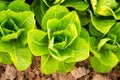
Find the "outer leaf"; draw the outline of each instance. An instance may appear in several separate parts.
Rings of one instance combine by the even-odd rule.
[[[110,51],[106,50],[102,50],[101,54],[101,58],[99,58],[99,61],[103,64],[107,66],[114,67],[116,64],[117,66],[118,61],[117,57],[113,52],[109,50]]]
[[[31,51],[35,56],[40,56],[46,54],[50,53],[49,52],[48,49],[48,42],[47,33],[44,32],[40,30],[31,30],[28,34],[28,44]]]
[[[6,64],[12,64],[11,58],[9,54],[7,53],[0,52],[0,62]]]
[[[94,14],[93,16],[91,12],[91,20],[94,27],[99,31],[104,34],[108,33],[108,32],[115,23],[115,20],[113,19],[107,18],[95,17]]]
[[[116,39],[117,37],[116,41],[119,42],[120,40],[120,35],[119,37],[120,33],[120,26],[119,28],[120,24],[120,23],[116,23],[114,27],[112,27],[112,28],[109,33],[109,34],[113,34],[117,36]]]
[[[0,11],[5,10],[5,9],[7,5],[5,3],[1,2],[0,3]]]
[[[34,12],[36,16],[36,18],[39,24],[42,25],[42,19],[44,15],[48,9],[47,5],[42,1],[44,0],[34,0],[31,6],[33,11],[34,11]]]
[[[84,39],[80,38],[76,38],[74,41],[69,47],[70,48],[73,50],[74,54],[74,56],[66,60],[66,62],[69,62],[67,63],[71,62],[75,62],[82,61],[88,58],[89,56],[89,47],[87,43]]]
[[[47,29],[47,21],[50,19],[55,18],[60,19],[64,16],[69,13],[68,9],[63,6],[57,5],[52,7],[46,12],[46,13],[43,18],[42,21],[42,28],[45,32]]]
[[[6,13],[7,15],[6,10],[5,12],[4,10],[0,12],[0,15],[3,17],[0,17],[0,25],[7,17]]]
[[[76,63],[70,63],[60,62],[59,66],[57,70],[58,72],[62,73],[66,73],[70,71],[74,68],[75,64]]]
[[[81,29],[80,36],[78,36],[86,40],[86,42],[89,42],[89,35],[88,31],[84,28],[82,27]]]
[[[8,5],[7,9],[10,9],[16,12],[31,11],[30,10],[30,6],[23,1],[19,0],[16,0],[12,2]]]
[[[61,4],[67,7],[72,7],[79,10],[80,11],[85,11],[89,6],[89,4],[83,1],[79,0],[67,0],[65,1]]]
[[[30,65],[32,60],[31,59],[32,56],[30,51],[29,51],[28,47],[26,47],[22,46],[19,42],[15,42],[14,40],[13,45],[13,51],[9,52],[9,54],[11,57],[11,59],[18,70],[23,70],[27,69]]]
[[[45,55],[41,56],[41,69],[43,73],[47,74],[51,74],[56,71],[59,65],[59,61],[55,60],[54,58],[49,55]]]
[[[94,27],[92,23],[90,23],[89,26],[89,31],[91,35],[96,36],[102,36],[103,34]]]
[[[8,52],[13,51],[13,47],[11,43],[7,42],[3,42],[0,38],[0,52]]]
[[[120,63],[120,50],[119,50],[115,52],[115,54],[117,57]]]
[[[93,56],[90,60],[91,65],[94,69],[95,70],[98,72],[105,73],[107,73],[111,71],[112,69],[112,67],[103,65],[98,59],[99,58],[94,57]]]

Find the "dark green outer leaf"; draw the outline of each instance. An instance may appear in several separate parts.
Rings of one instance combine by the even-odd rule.
[[[89,4],[83,1],[77,0],[66,0],[60,5],[63,5],[67,7],[72,7],[79,10],[80,11],[85,11],[89,6]]]
[[[44,0],[34,0],[31,6],[33,11],[34,11],[36,18],[39,24],[42,26],[42,19],[48,9],[47,5],[42,1]]]

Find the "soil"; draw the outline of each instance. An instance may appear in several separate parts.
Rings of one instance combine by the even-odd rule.
[[[78,62],[73,70],[70,70],[72,71],[66,74],[62,74],[58,73],[57,72],[50,75],[46,75],[41,72],[40,69],[40,57],[34,57],[34,58],[31,65],[28,69],[24,71],[20,71],[16,70],[16,68],[12,65],[8,65],[0,64],[0,80],[120,80],[120,62],[116,67],[115,66],[111,72],[105,74],[101,74],[94,71],[91,67],[89,63],[89,60],[86,60],[82,62]]]

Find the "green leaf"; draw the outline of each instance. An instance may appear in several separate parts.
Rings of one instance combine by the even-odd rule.
[[[13,47],[11,43],[9,42],[3,42],[0,38],[0,52],[8,52],[13,51]]]
[[[30,11],[26,11],[17,13],[12,11],[8,10],[8,12],[11,18],[18,27],[19,28],[26,29],[24,31],[20,36],[20,38],[19,38],[23,45],[25,45],[27,42],[27,37],[28,31],[36,28],[35,23],[34,14]]]
[[[80,11],[76,10],[77,13],[79,17],[81,24],[81,26],[85,26],[90,23],[90,17],[87,11]]]
[[[73,23],[77,29],[77,33],[79,37],[80,34],[81,26],[79,18],[76,12],[74,11],[73,11],[69,13],[62,18],[60,19],[62,20],[60,20],[63,25],[64,25],[64,27],[71,25],[71,23],[73,27]],[[70,26],[70,27],[71,27],[72,26]]]
[[[60,61],[59,66],[57,70],[58,72],[63,73],[67,73],[72,70],[75,66],[75,63],[69,63],[61,62]]]
[[[7,5],[5,3],[1,2],[0,3],[0,11],[5,10]]]
[[[2,41],[8,41],[13,39],[17,39],[19,36],[20,35],[21,35],[24,30],[25,29],[20,29],[15,33],[14,33],[3,36],[2,35],[2,39],[1,37]]]
[[[91,21],[94,27],[99,31],[104,34],[108,33],[111,28],[115,23],[115,20],[114,19],[106,18],[98,17],[94,16],[91,12]]]
[[[112,69],[112,67],[104,65],[100,62],[98,58],[94,57],[93,56],[90,60],[91,65],[95,71],[102,73],[107,73],[111,71]]]
[[[89,43],[89,34],[87,30],[83,27],[81,29],[80,36],[78,37],[85,39],[87,43],[88,41]]]
[[[68,9],[65,7],[63,6],[57,5],[52,7],[46,12],[46,13],[43,18],[42,21],[42,28],[45,32],[47,29],[47,21],[50,19],[55,18],[60,19],[64,16],[69,13]]]
[[[31,5],[31,7],[33,11],[35,14],[37,20],[40,25],[42,25],[42,19],[48,9],[47,5],[42,1],[44,0],[34,0]]]
[[[98,52],[100,50],[103,45],[107,43],[108,40],[109,42],[110,38],[104,38],[100,40],[97,47],[98,47]]]
[[[50,39],[49,45],[49,49],[50,55],[54,58],[59,61],[63,61],[69,58],[74,56],[74,54],[73,50],[69,48],[61,49],[55,49],[53,46],[54,39],[52,39],[51,41]]]
[[[45,55],[41,56],[41,69],[44,74],[51,74],[55,72],[57,71],[55,70],[57,70],[59,65],[59,61],[55,60],[52,56],[48,55]]]
[[[11,58],[9,54],[4,52],[0,52],[0,62],[6,64],[12,64],[13,62],[12,63]]]
[[[109,50],[103,50],[100,52],[101,54],[100,53],[101,57],[100,56],[99,61],[103,64],[107,66],[114,67],[116,64],[117,66],[118,60],[117,56],[111,51]]]
[[[92,23],[90,23],[89,26],[89,31],[91,35],[96,36],[102,36],[103,34],[94,27]]]
[[[120,50],[119,50],[115,52],[115,54],[117,57],[120,63]]]
[[[85,11],[89,6],[89,4],[83,1],[79,0],[66,0],[61,4],[67,7],[72,7],[79,10],[80,11]]]
[[[18,41],[12,41],[13,47],[13,51],[8,52],[11,57],[11,59],[13,62],[16,68],[21,71],[22,70],[23,70],[27,69],[30,65],[32,60],[31,59],[32,56],[30,51],[29,51],[28,47],[25,47],[18,42],[20,41],[16,42]]]
[[[17,12],[30,11],[30,6],[23,1],[20,0],[16,0],[12,2],[8,5],[7,9],[11,9],[13,11]]]
[[[118,42],[120,41],[120,35],[119,37],[120,33],[120,29],[119,25],[120,27],[120,23],[116,23],[111,29],[108,34],[113,34],[117,36],[116,39],[117,43]]]
[[[84,39],[78,37],[78,38],[75,39],[73,43],[68,47],[73,50],[74,54],[74,56],[67,59],[66,62],[69,62],[67,63],[71,62],[75,62],[82,61],[88,58],[89,56],[89,47],[87,43]]]
[[[0,15],[3,17],[0,17],[0,24],[9,16],[5,15],[8,13],[4,10],[2,11],[0,11]]]
[[[47,33],[43,31],[39,30],[31,30],[28,34],[28,45],[33,55],[34,54],[36,56],[42,56],[40,55],[48,54],[49,53],[48,48],[48,42]]]

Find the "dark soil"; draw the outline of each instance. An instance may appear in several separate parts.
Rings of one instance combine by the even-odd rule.
[[[101,74],[94,71],[91,67],[88,60],[81,62],[77,63],[75,68],[70,72],[66,74],[54,73],[50,75],[46,75],[41,72],[40,69],[40,57],[35,57],[33,60],[33,62],[29,68],[27,70],[23,71],[17,71],[13,65],[8,65],[0,64],[0,80],[120,80],[120,63],[110,72],[105,74]]]

